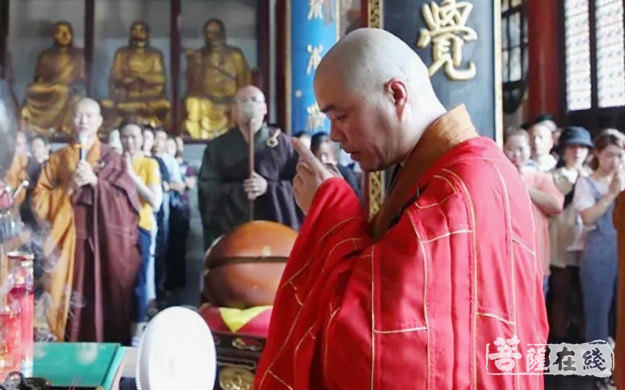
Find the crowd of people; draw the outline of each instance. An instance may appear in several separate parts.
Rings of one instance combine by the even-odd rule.
[[[618,261],[617,256],[617,232],[613,223],[613,217],[616,199],[625,188],[625,135],[615,129],[606,129],[599,132],[593,140],[587,129],[574,126],[560,129],[551,115],[541,115],[525,129],[509,130],[505,136],[504,152],[519,171],[528,189],[533,204],[540,258],[543,267],[545,299],[549,307],[550,338],[553,343],[605,341],[613,347],[616,334]]]
[[[27,246],[42,258],[50,258],[56,263],[53,267],[42,267],[42,259],[37,262],[38,304],[49,306],[38,311],[48,318],[38,318],[38,339],[116,341],[137,345],[148,322],[158,311],[169,305],[178,303],[187,284],[186,269],[191,210],[189,194],[198,185],[199,209],[203,225],[205,251],[221,236],[251,218],[276,221],[298,230],[304,217],[294,201],[291,188],[297,161],[288,136],[265,122],[266,106],[262,92],[251,86],[240,89],[232,113],[236,119],[236,128],[207,144],[199,171],[183,158],[184,139],[167,135],[166,130],[148,127],[135,117],[128,117],[102,142],[97,136],[101,115],[98,103],[86,98],[77,104],[74,115],[75,138],[64,148],[52,153],[47,139],[39,135],[30,136],[26,130],[17,133],[16,157],[6,179],[12,184],[28,179],[30,183],[20,206],[22,219],[32,232],[38,232],[42,239]],[[136,214],[136,230],[129,235],[137,244],[132,256],[126,254],[128,248],[100,257],[96,248],[82,248],[76,237],[68,241],[66,232],[68,220],[74,224],[75,235],[86,240],[85,245],[92,246],[97,236],[107,236],[107,229],[90,224],[100,216],[111,213]],[[107,334],[97,318],[85,319],[91,316],[104,317],[110,304],[106,287],[95,281],[110,282],[104,275],[112,264],[106,256],[126,256],[124,267],[110,272],[110,277],[121,278],[122,273],[137,276],[132,291],[135,301],[132,305],[120,296],[127,309],[123,317],[129,330],[119,333],[121,326]],[[127,193],[114,182],[111,189],[123,192],[124,205],[102,199],[102,208],[97,207],[94,199],[84,203],[86,209],[78,212],[79,201],[75,194],[96,186],[101,167],[108,159],[117,161],[124,169],[115,178],[124,177],[134,194]],[[337,165],[360,197],[359,184],[351,168],[338,164],[338,148],[325,134],[313,136],[312,150],[326,163]],[[254,177],[249,177],[246,146],[250,129],[254,132],[256,169]],[[66,303],[66,293],[51,291],[51,280],[56,278],[71,291]],[[250,121],[238,106],[253,102],[257,118]],[[64,187],[65,209],[59,207],[51,194]],[[85,263],[84,255],[101,258],[99,267]],[[50,306],[63,308],[61,317],[50,315]],[[256,204],[254,217],[249,215],[249,200]],[[81,170],[94,172],[79,180]],[[80,322],[89,323],[82,331]],[[127,282],[119,291],[130,288]],[[98,148],[100,156],[92,156]],[[111,230],[112,237],[120,234]],[[83,157],[79,150],[86,150]]]
[[[602,130],[593,140],[588,130],[580,127],[559,128],[552,117],[542,115],[525,128],[508,130],[502,148],[478,134],[464,105],[447,110],[436,96],[425,65],[408,45],[384,30],[360,29],[350,33],[327,53],[314,75],[317,101],[332,123],[332,134],[299,134],[293,139],[266,121],[267,107],[263,92],[251,85],[238,90],[231,111],[236,126],[207,144],[198,174],[183,157],[184,141],[128,117],[104,144],[97,135],[103,121],[98,103],[88,98],[78,102],[73,113],[75,140],[51,155],[47,139],[18,133],[16,156],[6,182],[32,181],[21,210],[24,221],[35,229],[50,229],[41,252],[58,260],[55,268],[41,275],[41,288],[51,304],[44,321],[55,340],[138,343],[142,329],[170,293],[185,286],[185,265],[190,213],[189,193],[197,184],[205,250],[235,227],[252,219],[273,220],[300,231],[277,294],[266,347],[254,385],[260,390],[287,386],[300,389],[341,388],[463,388],[474,382],[491,389],[542,388],[542,377],[529,375],[514,378],[488,374],[484,346],[500,338],[537,343],[552,341],[612,341],[615,337],[615,302],[617,287],[617,233],[612,218],[617,198],[625,189],[625,136],[615,129]],[[377,216],[370,220],[363,207],[360,174],[395,167],[388,195]],[[355,158],[343,164],[336,140]],[[254,142],[254,172],[249,172],[248,144]],[[527,346],[518,346],[519,352],[528,353]]]
[[[121,157],[126,174],[137,194],[138,208],[137,231],[129,235],[137,238],[136,244],[140,258],[140,267],[133,272],[132,265],[123,270],[137,277],[134,293],[137,301],[132,310],[135,314],[126,325],[133,336],[132,341],[122,337],[120,342],[137,344],[143,329],[149,320],[186,286],[186,263],[187,239],[190,227],[190,205],[189,192],[196,187],[196,171],[183,157],[184,145],[182,138],[169,136],[164,130],[147,127],[135,118],[128,118],[120,127],[109,135],[108,145],[111,152]],[[20,213],[23,221],[31,230],[46,237],[38,244],[43,247],[50,244],[49,237],[54,236],[56,221],[67,217],[71,213],[57,209],[52,213],[41,213],[41,196],[33,202],[33,195],[41,191],[43,183],[38,187],[39,177],[45,172],[44,182],[48,180],[54,183],[58,174],[46,169],[50,158],[50,145],[47,139],[39,135],[29,137],[26,131],[20,131],[17,135],[16,158],[7,178],[8,183],[16,183],[27,179],[30,183],[21,204]],[[99,107],[92,100],[84,100],[75,108],[75,130],[90,133],[98,130]],[[28,246],[43,257],[52,257],[56,263],[49,272],[55,274],[59,272],[58,266],[63,260],[63,256],[58,254],[63,237],[56,238],[54,251],[47,248],[32,248],[35,243]],[[94,294],[76,290],[76,283],[68,283],[73,291],[71,300],[76,310],[97,305],[90,299]],[[57,339],[68,339],[85,340],[107,338],[97,334],[83,334],[73,337],[67,333],[58,333],[51,326],[52,336]],[[39,283],[39,295],[50,294],[49,287],[44,286],[48,277],[40,265],[36,273]],[[69,148],[87,148],[72,141]],[[103,277],[100,269],[92,277],[96,280]],[[64,148],[52,155],[63,156]],[[72,273],[77,273],[75,258]],[[44,323],[47,319],[39,319],[38,323]],[[68,321],[76,317],[74,312]],[[107,335],[119,340],[119,336]],[[50,312],[49,308],[39,312]],[[127,262],[132,263],[132,255]]]

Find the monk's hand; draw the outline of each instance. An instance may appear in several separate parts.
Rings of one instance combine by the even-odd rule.
[[[307,146],[297,139],[292,139],[293,148],[298,154],[300,158],[297,167],[297,173],[293,181],[293,189],[296,202],[305,214],[307,214],[311,206],[313,198],[321,185],[327,180],[334,177],[341,177],[336,168],[330,168],[322,163],[311,151]]]
[[[74,179],[75,183],[79,188],[86,185],[90,185],[94,187],[97,185],[98,178],[93,169],[89,163],[83,160],[81,160],[78,164],[74,174]]]
[[[342,174],[340,172],[337,167],[337,165],[330,163],[324,163],[324,166],[334,175],[332,176],[343,178]]]
[[[247,194],[249,200],[254,200],[258,197],[266,193],[268,184],[265,178],[255,172],[254,172],[251,178],[244,181],[244,189]]]

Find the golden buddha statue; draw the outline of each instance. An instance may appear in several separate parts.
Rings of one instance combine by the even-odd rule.
[[[80,98],[85,96],[85,62],[83,48],[73,47],[73,30],[70,23],[62,21],[54,24],[53,46],[40,53],[36,67],[34,82],[27,87],[24,104],[21,110],[21,120],[34,131],[45,136],[50,136],[60,133],[70,134],[72,114],[74,105]]]
[[[101,101],[101,105],[104,111],[105,127],[109,130],[116,128],[126,116],[132,115],[155,126],[165,126],[169,123],[170,102],[165,96],[165,83],[166,79],[163,55],[161,51],[149,46],[149,28],[146,23],[139,21],[133,23],[130,29],[129,45],[118,49],[115,54],[110,73],[109,83],[110,99]]]
[[[251,84],[251,73],[245,57],[240,49],[226,44],[225,26],[220,19],[210,19],[205,24],[203,28],[206,46],[198,50],[192,50],[186,51],[187,63],[187,95],[184,101],[185,112],[184,129],[193,139],[211,139],[223,133],[233,125],[229,113],[232,101],[236,93],[241,87]]]

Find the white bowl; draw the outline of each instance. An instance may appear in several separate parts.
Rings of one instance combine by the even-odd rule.
[[[160,390],[183,389],[214,390],[217,366],[215,346],[211,331],[203,318],[196,311],[182,307],[170,307],[157,314],[148,324],[144,332],[139,348],[136,370],[137,390]]]

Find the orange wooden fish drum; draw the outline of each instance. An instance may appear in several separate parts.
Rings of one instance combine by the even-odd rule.
[[[214,306],[239,308],[243,309],[256,306],[272,305],[275,298],[276,292],[289,255],[297,238],[297,232],[287,226],[278,223],[267,221],[253,221],[239,226],[216,241],[206,254],[204,266],[204,288],[202,294],[202,302],[207,302]]]

